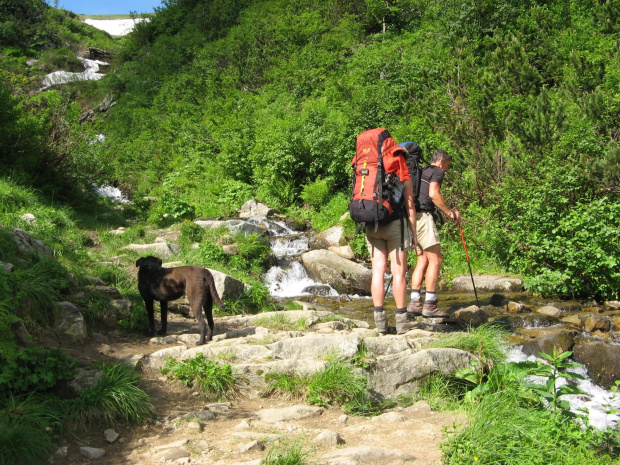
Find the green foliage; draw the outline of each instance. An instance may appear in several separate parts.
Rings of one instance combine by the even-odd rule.
[[[486,323],[475,328],[469,327],[467,332],[461,332],[446,336],[438,340],[431,345],[434,347],[447,347],[461,349],[476,355],[479,361],[476,365],[476,370],[479,378],[495,364],[503,362],[507,356],[507,345],[503,339],[504,334],[504,330],[498,326],[491,323]]]
[[[589,428],[583,428],[577,422],[569,421],[562,415],[546,409],[534,409],[522,406],[509,389],[495,394],[485,396],[468,410],[467,426],[449,432],[447,441],[442,444],[442,461],[451,464],[492,463],[513,464],[531,463],[536,464],[546,464],[579,465],[588,463],[605,464],[614,464],[614,458],[596,455],[599,442],[598,433]]]
[[[0,359],[0,389],[4,392],[9,392],[16,396],[37,391],[45,391],[55,386],[61,381],[70,379],[75,362],[59,349],[42,349],[38,347],[30,347],[20,350],[10,357]]]
[[[182,361],[177,361],[171,358],[167,358],[165,366],[161,369],[163,374],[167,374],[170,379],[177,379],[187,386],[200,388],[209,399],[220,400],[236,396],[239,382],[232,373],[232,369],[229,363],[219,364],[208,359],[204,358],[202,354],[197,354],[195,358]]]
[[[438,373],[431,373],[424,381],[417,395],[420,398],[426,401],[433,410],[443,411],[450,410],[455,410],[460,407],[460,402],[467,388],[461,383],[455,382],[454,378]]]
[[[313,182],[302,186],[302,191],[300,195],[301,199],[314,210],[320,210],[323,205],[326,204],[330,196],[330,180],[318,178]]]
[[[69,423],[79,429],[94,425],[114,426],[119,422],[130,424],[138,424],[153,416],[154,410],[150,396],[140,387],[135,369],[129,365],[122,363],[102,363],[96,366],[102,371],[102,376],[93,383],[93,385],[82,390],[77,398],[69,400],[67,407]]]
[[[327,407],[335,405],[341,406],[345,412],[358,415],[369,415],[377,412],[377,407],[372,404],[367,388],[367,379],[364,375],[356,374],[351,366],[341,361],[331,361],[325,369],[312,375],[308,382],[307,399],[308,403]]]
[[[308,376],[290,372],[281,373],[277,372],[270,372],[265,375],[265,381],[268,386],[262,394],[263,397],[276,396],[291,400],[305,400],[307,393],[307,389],[309,380]]]
[[[278,444],[272,447],[268,452],[266,457],[261,460],[259,465],[307,465],[311,462],[308,461],[310,453],[303,450],[302,444],[298,442],[283,442],[285,443]]]
[[[47,399],[42,399],[32,396],[21,398],[4,392],[0,400],[0,463],[8,465],[36,465],[46,462],[54,449],[56,434],[59,432],[62,420],[62,414],[57,402]]]
[[[549,362],[548,364],[537,361],[535,365],[530,368],[529,374],[537,376],[542,376],[547,378],[545,384],[527,383],[524,385],[546,400],[553,411],[561,410],[568,413],[570,409],[570,404],[565,400],[560,400],[560,397],[568,395],[586,395],[586,393],[574,384],[558,384],[559,379],[564,379],[568,381],[586,379],[581,375],[568,371],[567,369],[580,367],[581,365],[574,363],[564,361],[573,354],[569,351],[558,354],[555,345],[552,354],[539,353],[539,355]]]

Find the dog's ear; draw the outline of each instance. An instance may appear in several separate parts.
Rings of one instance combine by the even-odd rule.
[[[144,262],[144,258],[143,257],[139,258],[136,262],[136,267],[138,267],[142,266],[143,262]]]
[[[163,265],[163,261],[159,258],[154,257],[157,263],[160,267]]]

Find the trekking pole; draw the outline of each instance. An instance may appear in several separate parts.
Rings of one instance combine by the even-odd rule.
[[[385,296],[386,298],[388,292],[393,279],[393,277],[392,277],[389,282],[385,290],[384,297],[385,300]]]
[[[459,222],[459,228],[466,257],[466,261],[467,261],[474,291],[476,299],[477,305],[479,307],[480,307],[476,289],[473,276],[472,270],[465,240],[462,227],[461,222]]]

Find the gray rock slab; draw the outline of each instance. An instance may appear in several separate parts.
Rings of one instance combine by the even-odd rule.
[[[522,290],[522,280],[518,278],[512,278],[499,275],[474,275],[474,282],[478,292],[518,292]],[[465,275],[463,276],[458,276],[452,280],[452,291],[457,292],[473,292],[474,289],[472,283],[471,276]]]
[[[322,415],[324,409],[320,407],[315,407],[304,405],[294,405],[294,406],[276,409],[270,409],[260,410],[256,412],[256,416],[262,421],[269,423],[275,423],[283,421],[290,421],[299,420],[311,417]]]
[[[408,454],[404,454],[395,450],[389,450],[377,447],[367,446],[360,446],[356,447],[345,448],[323,454],[321,459],[331,465],[338,465],[344,463],[357,463],[361,465],[374,465],[384,463],[395,460],[413,460],[416,458]]]

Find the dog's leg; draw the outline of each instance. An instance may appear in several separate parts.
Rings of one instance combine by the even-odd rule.
[[[208,324],[209,332],[208,330],[208,335],[206,338],[206,342],[211,341],[213,336],[214,328],[214,322],[212,313],[213,301],[208,295],[206,301],[204,305],[204,310]],[[206,324],[205,327],[206,330]]]
[[[160,335],[166,335],[167,333],[167,313],[168,301],[160,301],[161,315],[161,328],[158,333]]]
[[[149,328],[147,332],[147,336],[153,336],[155,332],[154,311],[154,300],[150,299],[149,300],[145,299],[145,305],[147,313],[148,321]]]
[[[197,320],[198,322],[200,333],[200,338],[196,345],[201,345],[205,344],[206,340],[207,325],[202,314],[202,310],[204,298],[204,296],[193,296],[190,298],[188,298],[192,312]]]

